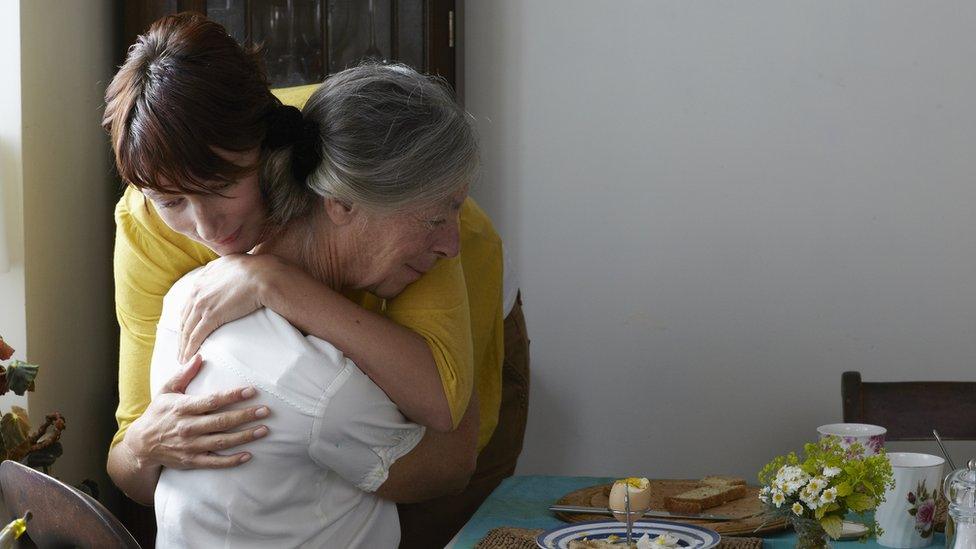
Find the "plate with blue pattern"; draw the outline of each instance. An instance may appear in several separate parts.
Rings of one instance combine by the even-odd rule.
[[[632,537],[634,543],[646,533],[652,541],[660,535],[669,534],[677,539],[674,549],[709,549],[718,545],[722,537],[717,532],[703,527],[667,521],[640,520],[633,524]],[[618,521],[591,521],[562,526],[545,531],[537,536],[536,541],[539,547],[545,549],[568,549],[570,541],[595,540],[606,540],[609,536],[626,537],[626,525]]]

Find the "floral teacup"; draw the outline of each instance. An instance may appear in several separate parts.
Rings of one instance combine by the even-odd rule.
[[[934,540],[935,506],[940,496],[939,490],[944,459],[938,456],[916,453],[889,453],[887,456],[891,464],[894,475],[895,485],[885,492],[885,501],[876,509],[875,517],[883,533],[877,540],[879,545],[896,548],[916,548],[930,545]]]
[[[875,425],[854,423],[840,423],[824,425],[817,428],[821,439],[828,438],[836,439],[844,448],[849,448],[855,443],[859,443],[864,450],[866,456],[875,455],[884,447],[886,428]]]

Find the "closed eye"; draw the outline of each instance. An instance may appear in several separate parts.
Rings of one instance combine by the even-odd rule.
[[[176,197],[171,199],[161,200],[156,202],[157,206],[161,208],[172,208],[178,206],[182,201],[184,197]]]

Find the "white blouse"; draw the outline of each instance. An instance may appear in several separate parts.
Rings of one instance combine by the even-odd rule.
[[[304,336],[274,311],[263,309],[217,329],[200,348],[205,363],[186,392],[197,395],[251,385],[259,394],[235,407],[266,405],[272,413],[260,422],[270,428],[266,437],[227,451],[228,455],[245,449],[253,455],[250,461],[230,469],[163,470],[154,496],[158,530],[156,547],[258,548],[281,547],[395,548],[399,541],[399,524],[395,505],[372,494],[386,480],[391,464],[414,448],[423,436],[424,428],[407,421],[387,395],[331,344],[311,336]],[[182,367],[177,360],[179,321],[197,270],[178,281],[165,298],[151,366],[151,385],[153,394]]]

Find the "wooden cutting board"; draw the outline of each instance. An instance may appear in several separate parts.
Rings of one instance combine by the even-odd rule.
[[[763,508],[758,496],[760,488],[749,486],[745,497],[704,511],[706,513],[739,517],[729,521],[703,521],[691,519],[678,519],[674,522],[699,525],[712,529],[724,536],[751,535],[784,530],[788,527],[785,519],[774,519],[764,524],[765,518],[761,516]],[[603,484],[580,489],[566,494],[555,503],[559,505],[574,505],[607,508],[612,484]],[[650,480],[651,498],[651,506],[653,510],[665,511],[664,499],[698,487],[698,480],[682,480],[664,479],[662,480]],[[574,513],[555,513],[557,517],[566,522],[581,522],[593,520],[607,520],[607,515],[593,515]]]

